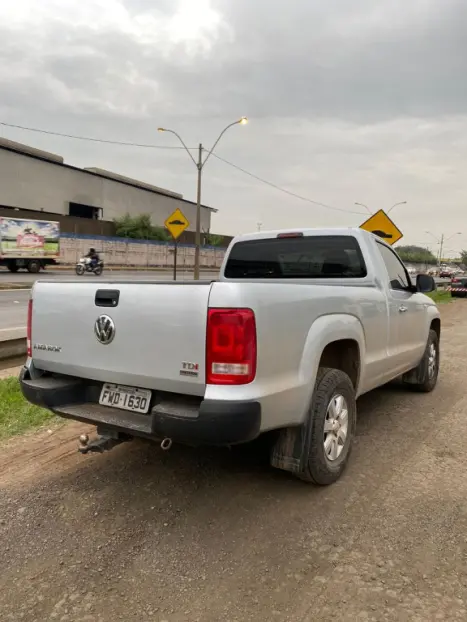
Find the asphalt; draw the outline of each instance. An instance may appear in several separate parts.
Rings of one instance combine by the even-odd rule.
[[[442,361],[439,385],[432,394],[418,394],[394,384],[364,396],[358,403],[357,436],[349,467],[337,485],[317,489],[268,467],[263,446],[256,444],[232,450],[192,449],[176,446],[164,453],[157,446],[140,442],[127,443],[103,455],[83,456],[77,453],[77,436],[89,428],[75,423],[56,426],[2,444],[0,458],[0,618],[8,622],[137,622],[426,622],[467,620],[467,486],[464,439],[467,435],[467,399],[465,394],[467,329],[467,302],[462,300],[442,306]]]
[[[38,275],[31,275],[27,273],[17,273],[13,275],[5,271],[0,271],[0,287],[4,283],[22,284],[27,287],[37,280],[44,279],[52,279],[81,282],[85,279],[97,285],[108,279],[118,279],[135,281],[152,280],[173,280],[173,273],[168,271],[164,272],[154,271],[114,271],[108,270],[101,278],[93,275],[76,276],[73,271],[54,271],[42,272]],[[0,341],[20,337],[25,335],[27,316],[27,307],[29,296],[29,290],[0,290]],[[201,279],[211,280],[217,277],[217,272],[201,272]],[[176,280],[192,280],[192,273],[186,272],[179,272]]]
[[[57,279],[80,282],[84,279],[94,283],[105,282],[105,278],[137,281],[150,280],[173,280],[172,272],[140,271],[112,271],[108,270],[101,278],[93,275],[86,275],[78,278],[72,271],[56,271],[42,272],[38,275],[31,275],[27,273],[17,273],[13,276],[8,272],[0,272],[0,287],[3,279],[7,283],[18,283],[28,285],[39,279]],[[22,336],[21,331],[24,333],[27,315],[27,304],[30,292],[22,290],[0,290],[0,341]],[[217,277],[217,272],[202,272],[201,279],[211,280]],[[192,280],[192,273],[179,273],[178,280]]]
[[[16,335],[17,332],[25,332],[27,317],[27,306],[30,294],[28,290],[5,290],[0,292],[0,341],[22,335]]]
[[[86,274],[81,277],[77,277],[74,270],[54,270],[42,271],[38,274],[31,274],[27,272],[18,272],[13,274],[6,270],[0,269],[0,287],[2,283],[31,283],[39,279],[48,278],[74,280],[91,279],[95,280],[109,278],[113,279],[118,278],[137,280],[153,279],[156,280],[173,280],[173,270],[113,270],[109,268],[105,270],[101,277],[97,277],[92,274]],[[182,280],[193,280],[193,271],[187,271],[179,270],[177,273],[177,279]],[[201,279],[211,279],[216,278],[218,272],[214,270],[210,271],[201,271]]]

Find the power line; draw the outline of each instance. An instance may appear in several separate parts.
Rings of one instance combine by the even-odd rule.
[[[145,144],[108,140],[74,135],[45,130],[41,129],[28,127],[2,122],[0,122],[1,126],[9,127],[43,134],[57,136],[79,140],[100,143],[117,145],[138,147],[143,148],[179,150],[184,148],[180,146],[168,146],[149,144]],[[194,147],[189,149],[195,149]]]
[[[349,210],[328,205],[308,198],[288,190],[279,186],[252,173],[229,161],[228,161],[212,152],[214,157],[228,165],[257,180],[286,194],[291,196],[313,204],[319,206],[332,210],[346,213],[359,214],[364,214],[364,212]]]
[[[184,147],[178,146],[166,146],[150,144],[146,144],[118,141],[81,136],[34,128],[3,122],[0,121],[0,125],[2,126],[55,136],[97,143],[144,148],[177,150],[184,149]],[[231,162],[213,153],[212,154],[215,158],[249,176],[254,179],[288,195],[306,202],[335,211],[360,215],[365,213],[359,211],[349,210],[332,206],[316,201],[293,192],[279,186],[254,174]],[[197,148],[188,148],[192,150]]]

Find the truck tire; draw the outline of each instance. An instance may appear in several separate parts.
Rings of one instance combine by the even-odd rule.
[[[17,261],[9,261],[7,265],[7,269],[12,273],[17,273],[19,269],[19,267],[16,262]]]
[[[27,267],[28,272],[33,273],[39,273],[41,266],[41,262],[38,260],[33,259],[28,262]]]
[[[429,392],[433,391],[437,383],[439,371],[440,354],[439,345],[439,338],[436,330],[430,329],[426,347],[423,357],[417,367],[403,375],[402,380],[406,384],[413,390],[420,392]]]
[[[354,386],[347,374],[340,370],[327,368],[319,368],[309,412],[309,429],[308,438],[306,442],[308,453],[305,459],[305,467],[298,475],[302,480],[323,486],[331,484],[338,480],[346,466],[350,455],[356,428],[356,399]]]

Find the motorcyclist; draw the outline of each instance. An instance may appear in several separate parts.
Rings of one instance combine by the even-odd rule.
[[[95,249],[94,248],[90,248],[89,252],[87,253],[86,257],[91,259],[91,267],[94,271],[95,266],[96,267],[99,260],[99,256]]]

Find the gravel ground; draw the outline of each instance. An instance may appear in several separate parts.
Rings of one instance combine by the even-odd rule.
[[[395,384],[363,397],[359,402],[358,436],[348,471],[336,485],[323,489],[311,487],[266,466],[259,445],[235,450],[196,450],[178,447],[164,453],[154,446],[134,441],[103,455],[83,456],[76,453],[76,438],[86,427],[73,423],[13,440],[1,447],[0,472],[0,620],[11,621],[112,622],[116,620],[171,622],[287,621],[299,622],[467,620],[467,480],[463,463],[467,429],[465,396],[467,327],[466,304],[462,300],[442,307],[444,330],[442,338],[443,363],[439,386],[433,394],[419,396]]]

